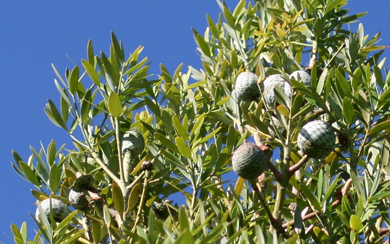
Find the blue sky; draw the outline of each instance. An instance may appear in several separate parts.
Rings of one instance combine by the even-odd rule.
[[[118,39],[122,40],[127,54],[131,52],[140,45],[145,47],[143,54],[152,61],[150,73],[159,74],[159,64],[163,63],[171,73],[181,62],[186,67],[191,65],[198,69],[202,65],[195,51],[196,47],[192,34],[191,26],[201,33],[207,28],[206,13],[210,14],[215,21],[220,9],[214,0],[183,1],[179,0],[159,1],[31,1],[4,1],[0,10],[0,74],[1,94],[0,98],[1,110],[0,125],[2,129],[0,133],[0,155],[2,167],[0,174],[0,192],[2,196],[0,200],[0,242],[13,243],[6,235],[12,236],[9,226],[14,222],[18,227],[23,221],[28,220],[30,233],[35,226],[28,213],[35,211],[34,199],[30,193],[31,185],[19,177],[11,166],[12,157],[11,150],[15,150],[26,160],[30,154],[29,145],[39,148],[41,141],[45,146],[54,138],[58,146],[64,143],[71,144],[65,132],[51,123],[47,118],[43,109],[48,97],[57,103],[59,96],[53,81],[56,77],[51,67],[52,62],[63,75],[64,68],[73,68],[73,63],[68,59],[67,55],[77,62],[86,57],[86,46],[89,39],[93,40],[95,53],[103,51],[107,54],[110,42],[110,31],[114,31]],[[390,45],[390,32],[388,28],[390,17],[387,10],[389,5],[388,0],[372,0],[369,5],[366,0],[352,0],[348,6],[352,13],[370,12],[360,20],[364,25],[366,33],[371,36],[382,30],[382,40],[379,45]],[[227,4],[233,8],[238,1],[226,0]],[[385,51],[385,56],[389,56],[389,51]],[[352,31],[357,29],[353,26]]]

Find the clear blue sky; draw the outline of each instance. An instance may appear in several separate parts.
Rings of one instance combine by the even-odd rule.
[[[152,62],[150,71],[155,74],[159,73],[159,64],[163,63],[171,72],[181,63],[186,67],[191,65],[198,69],[201,63],[195,51],[196,46],[192,35],[191,26],[201,33],[207,28],[206,13],[210,14],[215,21],[220,9],[214,0],[185,1],[181,0],[159,1],[32,1],[21,1],[4,1],[0,10],[0,77],[1,91],[0,102],[1,106],[0,127],[0,155],[2,167],[0,173],[0,242],[13,243],[6,235],[12,236],[9,226],[14,222],[18,227],[23,221],[28,220],[30,234],[35,227],[29,214],[35,212],[34,198],[30,194],[31,185],[18,176],[11,166],[12,157],[11,150],[17,150],[25,161],[30,154],[29,145],[39,148],[41,140],[45,146],[54,138],[58,146],[64,143],[71,144],[65,132],[54,125],[47,119],[43,109],[48,97],[56,102],[60,98],[52,80],[56,78],[51,67],[52,62],[62,74],[65,68],[72,68],[74,64],[65,56],[67,55],[77,62],[86,57],[86,44],[89,39],[93,40],[95,53],[102,51],[108,53],[110,41],[110,31],[114,31],[118,39],[122,40],[127,54],[140,45],[145,47],[144,56],[148,56]],[[364,24],[366,33],[371,36],[382,30],[382,40],[379,44],[390,46],[390,32],[388,28],[390,17],[387,10],[389,5],[388,0],[352,0],[348,6],[352,13],[370,12],[360,20]],[[234,7],[238,1],[228,0],[227,5]],[[389,51],[385,51],[385,56],[389,56]]]

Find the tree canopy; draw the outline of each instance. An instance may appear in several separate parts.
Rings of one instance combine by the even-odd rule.
[[[122,44],[112,31],[109,54],[94,52],[92,40],[88,41],[86,58],[62,74],[53,66],[60,101],[47,100],[45,111],[49,119],[69,135],[74,145],[60,145],[53,139],[50,144],[39,149],[31,148],[31,156],[25,160],[13,150],[13,167],[18,174],[33,185],[32,194],[37,200],[37,213],[33,217],[38,230],[33,240],[28,239],[26,221],[19,227],[11,225],[15,243],[295,243],[382,243],[389,232],[390,219],[388,215],[390,198],[389,135],[390,76],[381,55],[386,47],[377,45],[380,34],[371,37],[366,34],[362,23],[354,33],[347,26],[365,14],[350,14],[346,0],[267,0],[241,1],[233,8],[217,0],[222,12],[217,20],[207,16],[208,26],[204,32],[192,29],[202,67],[189,67],[186,71],[182,64],[171,72],[161,63],[158,76],[150,75],[148,59],[142,57],[142,45],[127,55]],[[255,80],[251,85],[237,86],[238,77],[246,72]],[[235,163],[248,163],[247,172],[232,166],[232,157],[236,152]],[[256,91],[255,96],[237,90],[248,87]],[[313,126],[312,121],[325,121],[328,127]],[[263,167],[254,178],[248,172],[257,167]],[[282,81],[268,83],[267,79],[276,77]],[[253,145],[239,150],[246,143]],[[294,70],[306,72],[293,75]],[[304,82],[305,73],[310,82]],[[312,134],[319,132],[318,139]]]

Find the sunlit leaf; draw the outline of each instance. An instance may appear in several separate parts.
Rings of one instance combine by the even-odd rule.
[[[122,106],[121,101],[117,93],[113,92],[111,92],[111,93],[108,100],[108,107],[110,114],[114,116],[114,117],[118,117],[121,115],[122,111]]]

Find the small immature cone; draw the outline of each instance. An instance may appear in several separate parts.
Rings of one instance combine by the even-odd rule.
[[[235,87],[235,91],[237,95],[238,100],[246,102],[251,101],[257,101],[260,97],[260,91],[257,83],[258,79],[257,75],[249,71],[246,71],[239,74],[236,80]]]
[[[40,204],[43,210],[46,217],[49,221],[50,223],[50,216],[51,210],[53,214],[53,218],[56,222],[60,222],[64,219],[69,215],[70,211],[65,204],[61,201],[57,199],[53,198],[48,198],[40,202]],[[39,221],[39,218],[40,212],[38,207],[35,214],[35,218]],[[51,209],[50,206],[50,201],[51,203]]]
[[[264,98],[266,103],[270,108],[274,108],[275,106],[275,94],[274,90],[276,86],[278,87],[286,93],[286,95],[290,94],[291,97],[291,87],[286,80],[281,74],[275,74],[267,77],[261,84],[263,91]]]

